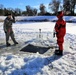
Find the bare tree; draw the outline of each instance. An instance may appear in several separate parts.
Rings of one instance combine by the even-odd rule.
[[[22,15],[22,13],[21,9],[17,8],[15,8],[15,15],[18,16]]]
[[[55,13],[57,13],[59,9],[60,1],[61,0],[51,0],[53,1],[49,3],[49,8]]]
[[[35,7],[33,10],[33,14],[34,16],[37,15],[37,9]]]
[[[64,10],[66,14],[70,14],[74,15],[75,6],[76,4],[76,0],[64,0],[63,4]]]
[[[44,4],[40,4],[40,8],[38,9],[40,9],[40,13],[38,14],[43,15],[46,13],[46,12]]]
[[[0,6],[0,15],[4,15],[4,7],[1,3]]]
[[[32,9],[29,5],[27,6],[26,7],[27,16],[32,16],[32,12],[33,14]]]
[[[27,7],[26,5],[26,12],[27,16],[33,16],[37,15],[37,9],[35,8],[33,8],[28,5]]]
[[[70,9],[71,5],[70,4],[70,0],[64,0],[63,3],[64,10],[65,14],[70,14]]]
[[[76,3],[76,0],[70,0],[71,2],[71,14],[75,15],[74,14],[75,7]]]

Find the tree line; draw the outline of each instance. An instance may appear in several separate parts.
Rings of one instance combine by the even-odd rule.
[[[1,3],[0,6],[0,16],[4,15],[5,16],[8,14],[6,13],[11,13],[15,15],[15,16],[19,16],[23,15],[26,16],[30,16],[43,15],[56,15],[56,13],[60,10],[64,11],[65,15],[76,15],[76,11],[75,13],[76,7],[76,0],[53,0],[49,3],[48,4],[48,8],[50,11],[49,13],[46,9],[46,6],[44,4],[40,4],[39,8],[40,12],[37,12],[39,11],[35,8],[33,8],[29,5],[25,6],[25,9],[27,10],[23,11],[19,8],[14,8],[16,9],[10,8],[5,8]]]

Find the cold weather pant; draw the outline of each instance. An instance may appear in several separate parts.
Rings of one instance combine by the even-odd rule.
[[[6,44],[9,40],[9,38],[10,36],[12,40],[15,44],[16,41],[14,37],[14,33],[12,32],[8,33],[10,32],[5,33],[6,35]]]
[[[57,43],[59,47],[59,50],[63,50],[63,49],[64,37],[58,37],[57,39]]]

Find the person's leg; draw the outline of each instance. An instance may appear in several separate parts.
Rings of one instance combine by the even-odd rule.
[[[63,43],[58,43],[59,47],[59,55],[63,55]]]
[[[62,37],[57,39],[57,43],[59,47],[59,50],[57,51],[56,52],[57,55],[63,55],[63,46],[64,38]]]
[[[6,46],[10,46],[11,44],[7,41],[9,41],[9,38],[10,34],[9,33],[5,33],[6,37]]]
[[[58,43],[59,47],[60,48],[58,49],[63,51],[63,43]]]
[[[65,38],[61,37],[57,39],[57,43],[59,47],[59,50],[63,50],[63,47],[64,39]]]
[[[18,44],[18,41],[17,43],[14,37],[14,33],[12,31],[10,35],[11,37],[11,38],[14,43],[14,44]]]

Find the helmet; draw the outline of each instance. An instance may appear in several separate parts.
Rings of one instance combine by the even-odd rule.
[[[63,11],[59,11],[57,14],[58,19],[59,18],[62,18],[64,14]]]

